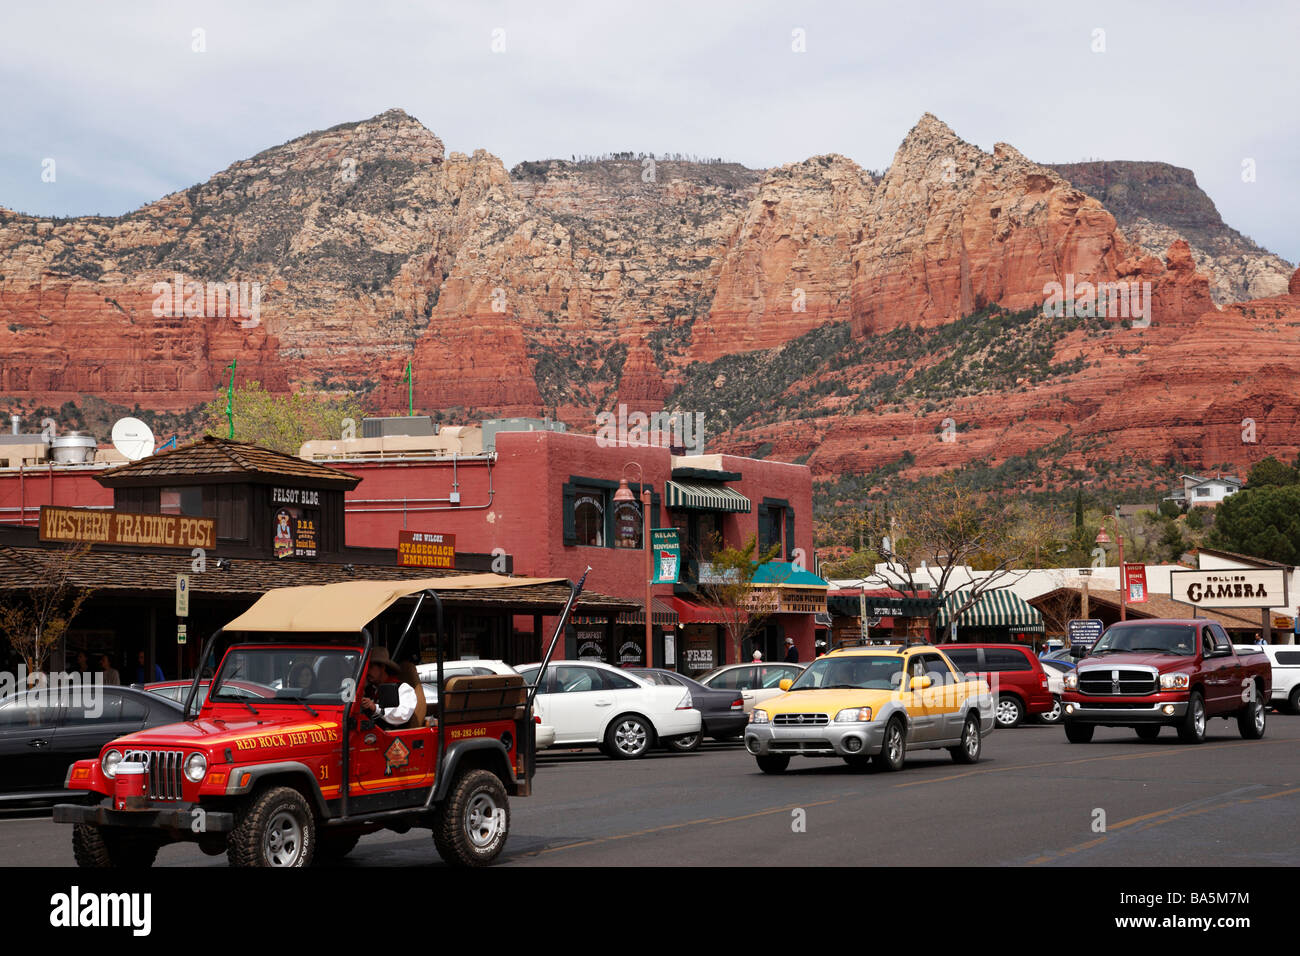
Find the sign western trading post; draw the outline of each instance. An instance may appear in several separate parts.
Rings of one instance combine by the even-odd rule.
[[[199,548],[215,548],[215,519],[166,514],[135,513],[101,510],[42,506],[40,510],[39,539],[44,542],[110,544],[146,547]]]

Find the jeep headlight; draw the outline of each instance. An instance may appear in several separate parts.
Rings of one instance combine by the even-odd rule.
[[[750,721],[752,723],[769,723],[769,716],[767,712],[759,709],[752,710]]]
[[[114,749],[105,753],[101,760],[101,769],[105,777],[111,779],[114,777],[117,765],[122,761],[123,755],[118,751]]]
[[[1190,676],[1186,673],[1168,673],[1160,675],[1160,687],[1163,689],[1187,689],[1190,681]]]
[[[1078,674],[1075,672],[1070,672],[1064,676],[1064,688],[1072,690],[1077,689],[1078,683]]]
[[[188,759],[185,764],[185,775],[191,782],[198,783],[203,780],[207,770],[207,761],[205,756],[201,753],[194,753]]]
[[[872,720],[872,709],[869,707],[859,707],[841,710],[835,717],[835,722],[868,722]]]

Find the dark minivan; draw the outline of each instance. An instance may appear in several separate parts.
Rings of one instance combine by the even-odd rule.
[[[997,690],[998,698],[995,715],[999,728],[1014,728],[1027,716],[1039,715],[1052,711],[1055,701],[1049,689],[1047,673],[1029,646],[1020,644],[954,643],[939,645],[941,649],[958,668],[967,673],[975,673]]]

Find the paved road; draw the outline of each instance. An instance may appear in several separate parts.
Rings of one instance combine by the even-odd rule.
[[[763,775],[739,745],[708,744],[694,755],[656,754],[639,761],[615,762],[590,751],[544,754],[534,797],[513,802],[512,834],[502,863],[517,866],[745,865],[919,865],[1156,866],[1296,865],[1300,860],[1300,717],[1271,714],[1263,741],[1241,741],[1234,724],[1212,721],[1206,744],[1182,746],[1168,730],[1154,743],[1139,742],[1131,731],[1099,729],[1092,745],[1069,745],[1060,728],[1027,726],[988,737],[980,764],[959,767],[942,751],[916,753],[901,773],[858,772],[837,761],[797,759],[782,776]],[[43,817],[10,815],[0,818],[0,865],[72,865],[68,830]],[[428,831],[367,836],[342,866],[423,866],[438,861]],[[161,851],[157,865],[225,865],[224,857],[206,858],[193,845],[174,845]],[[1105,812],[1106,832],[1093,831],[1098,809]]]

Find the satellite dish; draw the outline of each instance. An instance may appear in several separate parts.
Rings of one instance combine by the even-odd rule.
[[[114,446],[127,460],[135,461],[153,454],[155,446],[155,438],[151,430],[144,422],[132,417],[123,417],[112,426],[111,438]]]

